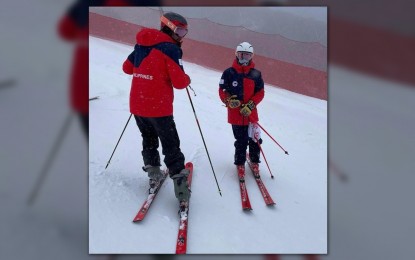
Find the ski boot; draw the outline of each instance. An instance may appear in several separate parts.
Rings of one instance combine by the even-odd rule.
[[[143,170],[148,173],[150,189],[149,187],[149,194],[154,194],[159,185],[162,178],[163,178],[163,174],[160,168],[160,166],[155,166],[147,165],[143,167]]]
[[[171,178],[173,179],[174,185],[174,189],[176,197],[179,200],[180,206],[179,214],[181,215],[182,213],[187,214],[188,204],[191,192],[188,186],[187,177],[190,173],[191,172],[187,169],[182,169],[179,173],[172,176]]]

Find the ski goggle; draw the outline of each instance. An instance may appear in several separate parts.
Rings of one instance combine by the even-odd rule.
[[[178,26],[173,23],[168,19],[164,16],[163,15],[160,19],[162,23],[163,23],[169,27],[177,36],[181,38],[185,37],[188,32],[188,30],[187,28]]]
[[[237,55],[238,60],[244,60],[248,61],[252,59],[253,55],[253,53],[247,52],[236,52],[236,57]]]

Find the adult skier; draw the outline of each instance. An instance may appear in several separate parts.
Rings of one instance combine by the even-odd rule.
[[[160,140],[164,157],[164,162],[168,169],[169,175],[174,182],[174,191],[182,209],[187,208],[190,192],[187,183],[187,177],[190,172],[185,167],[185,158],[180,148],[180,141],[173,116],[173,103],[174,95],[173,88],[184,89],[190,84],[190,78],[183,70],[181,44],[188,31],[188,24],[185,18],[177,13],[170,12],[162,15],[160,30],[145,28],[139,31],[136,36],[136,44],[133,51],[123,63],[123,71],[127,74],[133,75],[130,96],[130,112],[133,114],[142,136],[142,154],[144,162],[143,170],[148,173],[150,188],[148,193],[154,193],[163,176],[160,166],[160,156],[158,150]]]

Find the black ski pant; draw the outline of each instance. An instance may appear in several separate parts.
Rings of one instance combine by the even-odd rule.
[[[80,120],[83,132],[87,139],[88,141],[89,133],[89,114],[85,114],[79,113],[78,116]]]
[[[141,133],[143,141],[142,142],[143,149],[142,154],[145,165],[160,166],[160,156],[158,150],[160,140],[162,147],[162,152],[164,156],[164,162],[168,169],[170,177],[180,172],[184,167],[185,158],[180,148],[180,142],[173,116],[159,117],[150,118],[134,115],[138,127]]]
[[[235,148],[234,165],[240,165],[245,164],[246,160],[246,150],[249,145],[249,152],[250,158],[253,163],[260,163],[260,149],[258,144],[251,139],[248,135],[248,126],[238,125],[232,125],[233,134],[236,140],[234,143]],[[262,139],[260,139],[259,142],[262,143]]]

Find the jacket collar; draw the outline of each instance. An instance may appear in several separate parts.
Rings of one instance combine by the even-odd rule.
[[[137,44],[144,46],[152,46],[160,43],[167,42],[173,43],[177,44],[177,42],[173,40],[170,36],[156,29],[144,28],[138,32],[136,36],[136,40]]]
[[[233,62],[233,63],[232,67],[239,73],[241,73],[248,74],[251,69],[255,67],[255,63],[251,60],[249,64],[247,66],[243,66],[238,63],[236,57]]]

